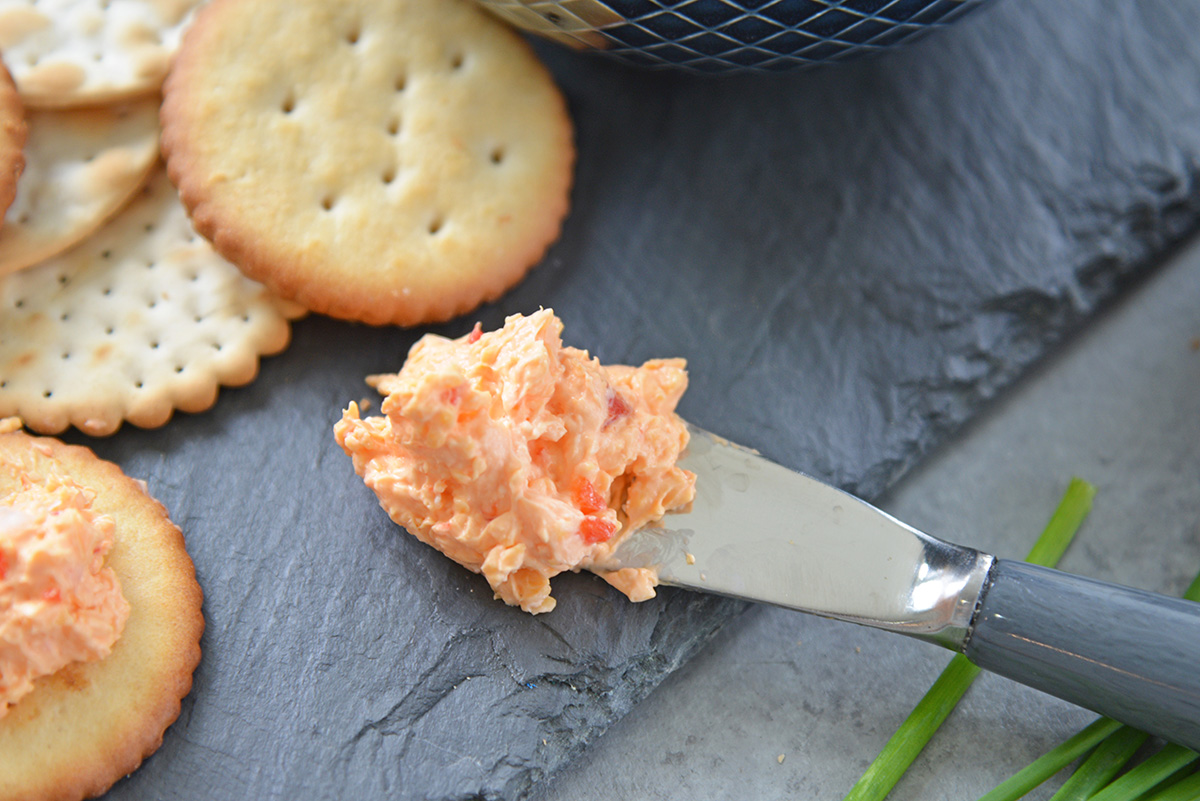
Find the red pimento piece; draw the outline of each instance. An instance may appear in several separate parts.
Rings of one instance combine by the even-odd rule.
[[[615,524],[602,519],[588,516],[584,519],[579,528],[580,537],[586,544],[594,544],[607,541],[613,534],[616,528]]]
[[[467,341],[468,344],[473,344],[481,338],[482,334],[481,322],[476,322],[473,329],[468,336]]]
[[[622,396],[616,391],[610,389],[608,399],[608,415],[603,425],[604,429],[616,420],[631,413],[632,409]]]
[[[60,601],[61,597],[59,589],[56,587],[52,587],[43,592],[43,598],[48,602],[56,602]]]
[[[577,508],[587,516],[606,509],[605,501],[593,484],[581,476],[577,476],[572,482],[571,491],[572,499]]]
[[[449,405],[458,405],[462,397],[462,388],[458,386],[443,390],[441,390],[440,397],[443,402]]]

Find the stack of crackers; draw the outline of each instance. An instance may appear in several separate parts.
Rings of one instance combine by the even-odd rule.
[[[18,415],[34,430],[54,434],[72,425],[93,436],[112,433],[126,420],[141,426],[162,425],[176,408],[195,412],[213,404],[219,385],[245,383],[256,375],[259,355],[280,351],[289,340],[289,319],[302,311],[244,277],[194,232],[159,160],[160,91],[169,63],[192,13],[195,2],[41,2],[0,1],[0,53],[12,76],[3,75],[4,156],[0,156],[0,198],[11,197],[0,231],[0,416]]]
[[[195,412],[213,405],[219,386],[246,383],[256,375],[260,356],[281,351],[290,339],[289,321],[308,310],[371,324],[413,325],[446,320],[496,297],[521,279],[556,237],[567,208],[574,153],[571,126],[560,92],[524,41],[466,0],[198,2],[194,0],[0,0],[0,52],[13,77],[0,88],[0,202],[10,200],[0,231],[0,416],[19,415],[32,430],[54,434],[72,425],[91,435],[112,434],[125,420],[145,428],[164,424],[176,409]]]

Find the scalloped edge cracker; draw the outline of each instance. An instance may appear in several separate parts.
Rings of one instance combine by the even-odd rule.
[[[143,428],[164,425],[176,409],[196,413],[214,404],[220,385],[242,385],[256,377],[260,356],[281,351],[291,338],[288,320],[303,313],[297,306],[282,301],[226,263],[193,231],[172,187],[161,169],[129,207],[100,232],[75,249],[50,261],[0,279],[0,416],[18,415],[35,431],[54,434],[72,425],[91,435],[110,435],[126,420]]]

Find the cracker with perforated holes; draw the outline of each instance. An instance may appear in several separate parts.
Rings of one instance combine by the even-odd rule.
[[[174,190],[161,169],[128,208],[95,235],[67,254],[0,279],[0,417],[19,414],[34,431],[56,433],[72,425],[91,435],[110,435],[126,420],[143,428],[164,425],[175,409],[196,413],[214,404],[220,385],[244,385],[256,376],[260,356],[283,350],[290,338],[289,320],[303,312],[293,304],[281,301],[217,255],[206,240],[194,233]]]
[[[247,275],[314,311],[373,324],[411,325],[448,319],[496,297],[520,280],[557,236],[566,213],[574,154],[571,125],[561,94],[528,45],[507,27],[465,0],[334,1],[330,0],[215,0],[199,9],[164,85],[162,145],[169,171],[198,230]]]
[[[121,210],[148,179],[158,159],[158,103],[153,99],[125,105],[93,109],[31,112],[28,117],[29,135],[25,150],[25,169],[17,185],[16,197],[0,227],[0,275],[19,270],[59,254],[83,240]]]
[[[103,104],[152,94],[159,89],[197,0],[0,0],[0,51],[4,54],[25,104],[30,107],[56,108]]]
[[[72,663],[54,674],[37,679],[33,691],[17,701],[0,721],[0,801],[71,801],[100,794],[131,771],[160,746],[166,729],[178,716],[201,656],[199,642],[203,629],[202,594],[180,530],[170,519],[165,508],[147,493],[145,485],[125,475],[118,466],[95,456],[90,449],[8,430],[8,420],[0,422],[0,472],[0,499],[30,482],[39,483],[56,472],[93,493],[92,508],[114,520],[113,545],[104,561],[116,574],[131,612],[109,655],[96,661]]]
[[[24,109],[11,77],[4,65],[0,62],[0,217],[2,217],[11,204],[15,196],[17,182],[24,168],[24,158],[23,149],[27,136],[27,126],[24,119]]]

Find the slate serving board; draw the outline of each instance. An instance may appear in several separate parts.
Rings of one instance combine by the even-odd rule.
[[[613,63],[538,45],[570,100],[579,153],[572,211],[559,242],[524,283],[491,307],[433,330],[453,336],[545,304],[566,320],[566,340],[614,363],[677,355],[690,360],[692,384],[680,411],[699,424],[870,498],[881,491],[1122,288],[1146,273],[1200,218],[1195,166],[1200,152],[1200,3],[1002,0],[919,43],[874,60],[782,77],[707,78],[635,71]],[[224,393],[211,412],[180,416],[160,431],[123,430],[110,439],[85,441],[147,483],[183,528],[206,595],[204,653],[193,690],[159,753],[110,792],[110,798],[516,798],[595,738],[742,608],[738,603],[671,591],[636,607],[590,576],[557,579],[558,610],[536,619],[492,601],[486,583],[396,531],[331,438],[331,426],[347,401],[371,396],[362,376],[396,369],[421,331],[369,328],[313,317],[297,324],[291,349],[265,361],[256,383]]]

